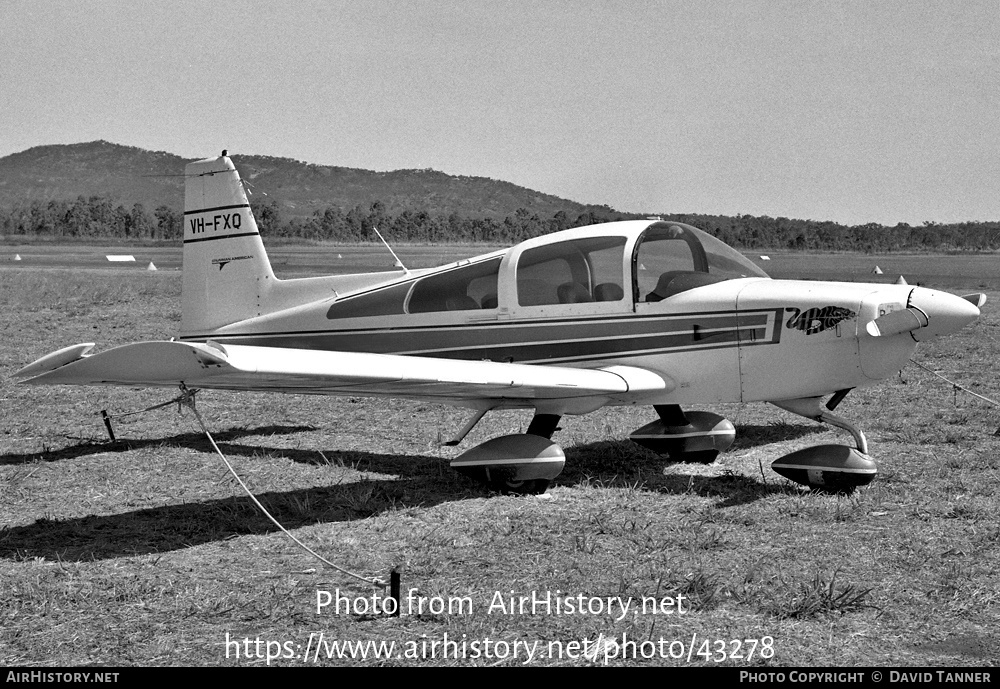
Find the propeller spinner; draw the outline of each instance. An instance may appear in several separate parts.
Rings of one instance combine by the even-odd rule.
[[[866,326],[867,333],[874,337],[885,337],[910,332],[915,340],[922,341],[936,336],[954,333],[980,316],[979,308],[986,302],[985,294],[969,294],[961,297],[945,292],[918,287],[911,291],[906,308],[888,313],[869,322]]]

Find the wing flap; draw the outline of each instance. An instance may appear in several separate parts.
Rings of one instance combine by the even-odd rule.
[[[112,349],[99,354],[55,357],[55,353],[28,366],[17,373],[25,384],[160,386],[185,385],[192,388],[243,390],[264,390],[318,394],[349,394],[448,399],[559,399],[575,397],[631,395],[672,391],[674,382],[650,371],[626,366],[590,369],[480,361],[469,361],[397,355],[178,342],[141,342]]]

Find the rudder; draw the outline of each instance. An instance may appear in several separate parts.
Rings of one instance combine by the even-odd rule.
[[[261,315],[264,298],[274,283],[275,279],[244,189],[238,173],[228,155],[188,163],[185,169],[185,195],[181,337],[206,335],[225,325]]]

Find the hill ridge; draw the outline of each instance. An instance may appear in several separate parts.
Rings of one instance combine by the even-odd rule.
[[[504,181],[478,176],[453,175],[430,168],[420,168],[380,171],[305,162],[286,157],[230,153],[242,176],[278,205],[284,217],[307,217],[332,205],[347,210],[359,205],[366,209],[379,200],[389,214],[407,211],[440,214],[457,213],[465,217],[503,219],[521,208],[545,218],[561,211],[575,215],[591,210],[611,211],[605,206],[586,205]],[[154,151],[100,139],[88,142],[40,145],[0,158],[0,208],[33,201],[72,200],[82,197],[101,196],[128,207],[140,202],[148,211],[164,205],[176,211],[182,210],[183,196],[182,172],[185,164],[197,158],[187,158],[165,151]]]

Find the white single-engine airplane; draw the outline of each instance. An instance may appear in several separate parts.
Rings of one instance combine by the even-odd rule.
[[[733,424],[714,413],[681,410],[688,405],[762,401],[851,432],[856,446],[829,445],[807,448],[779,459],[771,466],[784,476],[814,488],[842,490],[869,483],[877,472],[862,431],[831,412],[850,390],[889,377],[904,366],[920,340],[957,331],[978,317],[984,295],[959,296],[913,286],[774,280],[732,248],[696,228],[676,222],[650,220],[615,222],[552,233],[509,248],[432,269],[280,280],[273,273],[238,173],[224,151],[222,156],[191,163],[186,166],[181,334],[177,340],[134,343],[91,355],[92,344],[78,344],[47,355],[16,373],[27,384],[152,386],[411,398],[467,407],[477,412],[451,443],[457,445],[489,409],[532,408],[535,414],[526,432],[492,439],[452,460],[452,467],[507,492],[542,492],[564,467],[564,452],[551,438],[562,415],[586,414],[607,405],[651,405],[660,418],[634,432],[630,438],[677,461],[711,461],[735,439]]]

